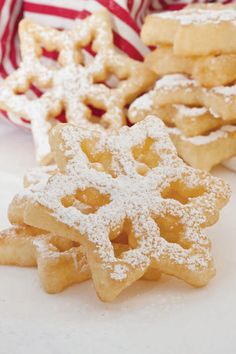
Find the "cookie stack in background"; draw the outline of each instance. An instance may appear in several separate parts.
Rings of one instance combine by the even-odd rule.
[[[147,16],[141,34],[142,39],[146,45],[158,47],[145,58],[146,64],[160,77],[153,90],[138,98],[129,108],[129,118],[132,123],[142,120],[148,113],[155,113],[166,123],[171,137],[181,157],[192,166],[206,170],[210,170],[214,166],[236,155],[236,24],[236,7],[232,5],[209,4],[207,5],[191,5],[180,11],[165,12]]]

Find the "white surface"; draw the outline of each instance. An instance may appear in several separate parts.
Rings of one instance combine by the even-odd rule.
[[[234,157],[224,162],[224,166],[230,169],[231,169],[231,170],[236,172],[236,157]]]
[[[115,354],[127,353],[132,354],[211,354],[236,354],[235,322],[236,314],[236,214],[236,175],[223,168],[217,168],[213,174],[224,177],[232,186],[233,194],[230,204],[223,210],[220,222],[208,231],[213,241],[213,252],[217,269],[217,275],[206,288],[194,289],[171,277],[164,277],[158,282],[138,282],[124,292],[114,303],[104,304],[97,299],[91,281],[73,287],[57,295],[46,295],[39,286],[36,270],[11,267],[0,267],[0,354],[7,354]],[[26,169],[34,164],[32,141],[29,134],[1,121],[0,130],[0,227],[8,226],[6,215],[7,206],[13,195],[18,191],[21,184],[21,177]]]

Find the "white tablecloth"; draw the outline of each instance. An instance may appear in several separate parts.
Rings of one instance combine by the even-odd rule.
[[[11,267],[0,267],[0,354],[72,354],[76,353],[95,354],[117,354],[129,352],[131,354],[151,354],[155,353],[168,354],[236,354],[235,328],[236,308],[236,185],[236,175],[221,167],[214,170],[214,174],[224,177],[232,186],[233,194],[230,204],[223,210],[219,223],[207,231],[213,241],[213,250],[217,271],[217,275],[206,288],[194,289],[176,279],[163,276],[159,282],[138,282],[123,293],[114,303],[104,304],[97,299],[91,281],[73,287],[58,295],[46,295],[39,286],[36,269],[26,269]],[[6,122],[0,121],[0,227],[8,226],[6,214],[7,207],[12,197],[20,188],[22,176],[26,169],[34,165],[34,153],[30,134],[10,125]]]

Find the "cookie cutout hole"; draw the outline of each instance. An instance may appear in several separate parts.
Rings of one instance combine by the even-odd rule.
[[[122,59],[122,62],[121,63],[119,60],[117,62],[111,61],[108,62],[106,66],[106,74],[107,72],[106,80],[105,80],[109,88],[117,88],[123,84],[121,83],[129,79],[130,75],[129,67],[126,65],[125,64]]]
[[[143,164],[139,164],[136,168],[136,170],[138,173],[139,174],[143,176],[145,176],[150,170],[147,166]]]
[[[92,35],[91,38],[90,43],[88,44],[83,45],[81,50],[83,54],[85,63],[88,64],[90,64],[97,55],[97,52],[94,50],[93,43],[96,38]]]
[[[101,207],[107,204],[109,204],[110,200],[110,196],[106,194],[102,194],[96,189],[92,187],[90,187],[82,191],[78,189],[74,195],[64,197],[61,201],[63,206],[66,208],[71,207],[73,206],[79,210],[84,214],[89,214],[94,213]]]
[[[114,242],[116,243],[113,243],[113,247],[115,256],[117,258],[121,258],[121,257],[123,253],[128,251],[129,250],[129,246],[126,244],[118,243]]]
[[[51,239],[50,238],[49,244],[50,244],[57,249],[55,250],[59,252],[64,252],[74,247],[78,246],[79,245],[75,242],[68,239],[62,238],[56,236]]]
[[[112,154],[108,151],[96,151],[96,145],[99,141],[96,139],[86,139],[81,142],[81,146],[82,150],[85,154],[90,162],[92,167],[98,171],[104,172],[109,174],[113,177],[115,177],[116,176],[112,168]]]
[[[31,84],[29,89],[32,91],[33,91],[34,95],[38,98],[42,96],[43,95],[43,91],[39,89],[36,85]]]
[[[48,112],[48,114],[47,119],[50,120],[50,123],[52,126],[53,127],[58,124],[58,122],[62,123],[66,123],[67,122],[66,113],[66,109],[62,103],[59,103],[53,107],[53,109]]]
[[[104,83],[107,87],[111,89],[115,89],[119,87],[121,83],[127,79],[127,77],[121,78],[120,79],[117,75],[110,73],[109,74]]]
[[[132,222],[132,220],[127,218],[124,223],[123,227],[123,231],[127,234],[128,242],[127,242],[130,247],[133,248],[137,248],[138,246],[139,241],[140,237],[135,232],[135,228]]]
[[[170,215],[165,215],[164,217],[156,216],[154,216],[154,219],[158,226],[160,230],[160,236],[166,240],[167,242],[174,243],[179,243],[180,240],[183,234],[184,228],[182,224],[180,224],[179,220],[177,217]]]
[[[14,89],[14,94],[20,96],[26,96],[26,98],[30,101],[32,101],[39,98],[43,95],[43,91],[38,88],[37,85],[36,85],[29,83],[25,83],[19,86]]]
[[[40,63],[45,67],[49,69],[58,69],[60,65],[59,66],[58,60],[60,52],[56,50],[48,50],[43,47],[41,47],[41,54],[39,58]]]
[[[116,238],[111,241],[115,243],[123,244],[127,245],[128,243],[128,234],[124,231],[122,231]]]
[[[51,50],[51,51],[48,50],[43,47],[41,47],[42,51],[42,57],[50,58],[51,60],[56,61],[58,60],[59,55],[59,51],[55,50]]]
[[[144,143],[144,144],[133,147],[132,151],[134,159],[138,162],[137,168],[137,172],[141,175],[146,175],[149,170],[156,167],[157,166],[160,159],[159,155],[153,150],[153,148],[154,140],[151,138],[147,138]]]
[[[125,72],[116,72],[116,68],[106,68],[106,71],[102,73],[97,73],[94,77],[94,83],[98,84],[102,84],[109,88],[110,89],[116,89],[123,85],[121,84],[126,82],[126,81],[129,77],[129,73]]]
[[[81,56],[81,60],[80,65],[84,66],[82,67],[87,67],[92,62],[94,57],[93,56],[91,52],[92,51],[89,51],[83,48],[81,50],[80,46],[78,50],[80,52]],[[95,55],[96,57],[96,54]]]
[[[193,198],[195,198],[203,195],[205,191],[205,189],[204,188],[200,186],[191,188],[186,186],[186,185],[179,181],[175,181],[177,182],[172,182],[168,187],[161,192],[162,197],[166,199],[174,199],[178,201],[182,204],[186,204]]]
[[[99,122],[101,118],[106,112],[107,111],[101,108],[99,108],[94,105],[90,103],[89,103],[87,104],[86,104],[89,110],[90,114],[89,120],[95,123]]]
[[[86,118],[92,123],[98,124],[97,123],[101,124],[103,116],[105,115],[107,111],[106,109],[99,99],[99,96],[97,99],[91,100],[88,98],[86,98],[83,102],[83,103],[86,107]]]
[[[67,121],[66,116],[66,112],[64,108],[55,118],[55,119],[61,123],[66,123]]]

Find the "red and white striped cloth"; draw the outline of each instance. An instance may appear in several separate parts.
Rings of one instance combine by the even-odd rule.
[[[203,0],[141,0],[0,0],[0,82],[19,65],[20,59],[17,31],[19,21],[24,17],[30,18],[36,22],[41,24],[59,28],[70,28],[74,19],[79,18],[84,18],[92,12],[106,7],[113,17],[114,31],[114,41],[116,46],[131,57],[141,61],[148,50],[141,41],[139,37],[139,33],[145,16],[149,13],[165,10],[173,10],[180,9],[187,4],[194,2],[208,2]],[[1,115],[12,120],[22,126],[27,124],[18,117],[1,112]],[[227,4],[233,0],[220,1]]]

